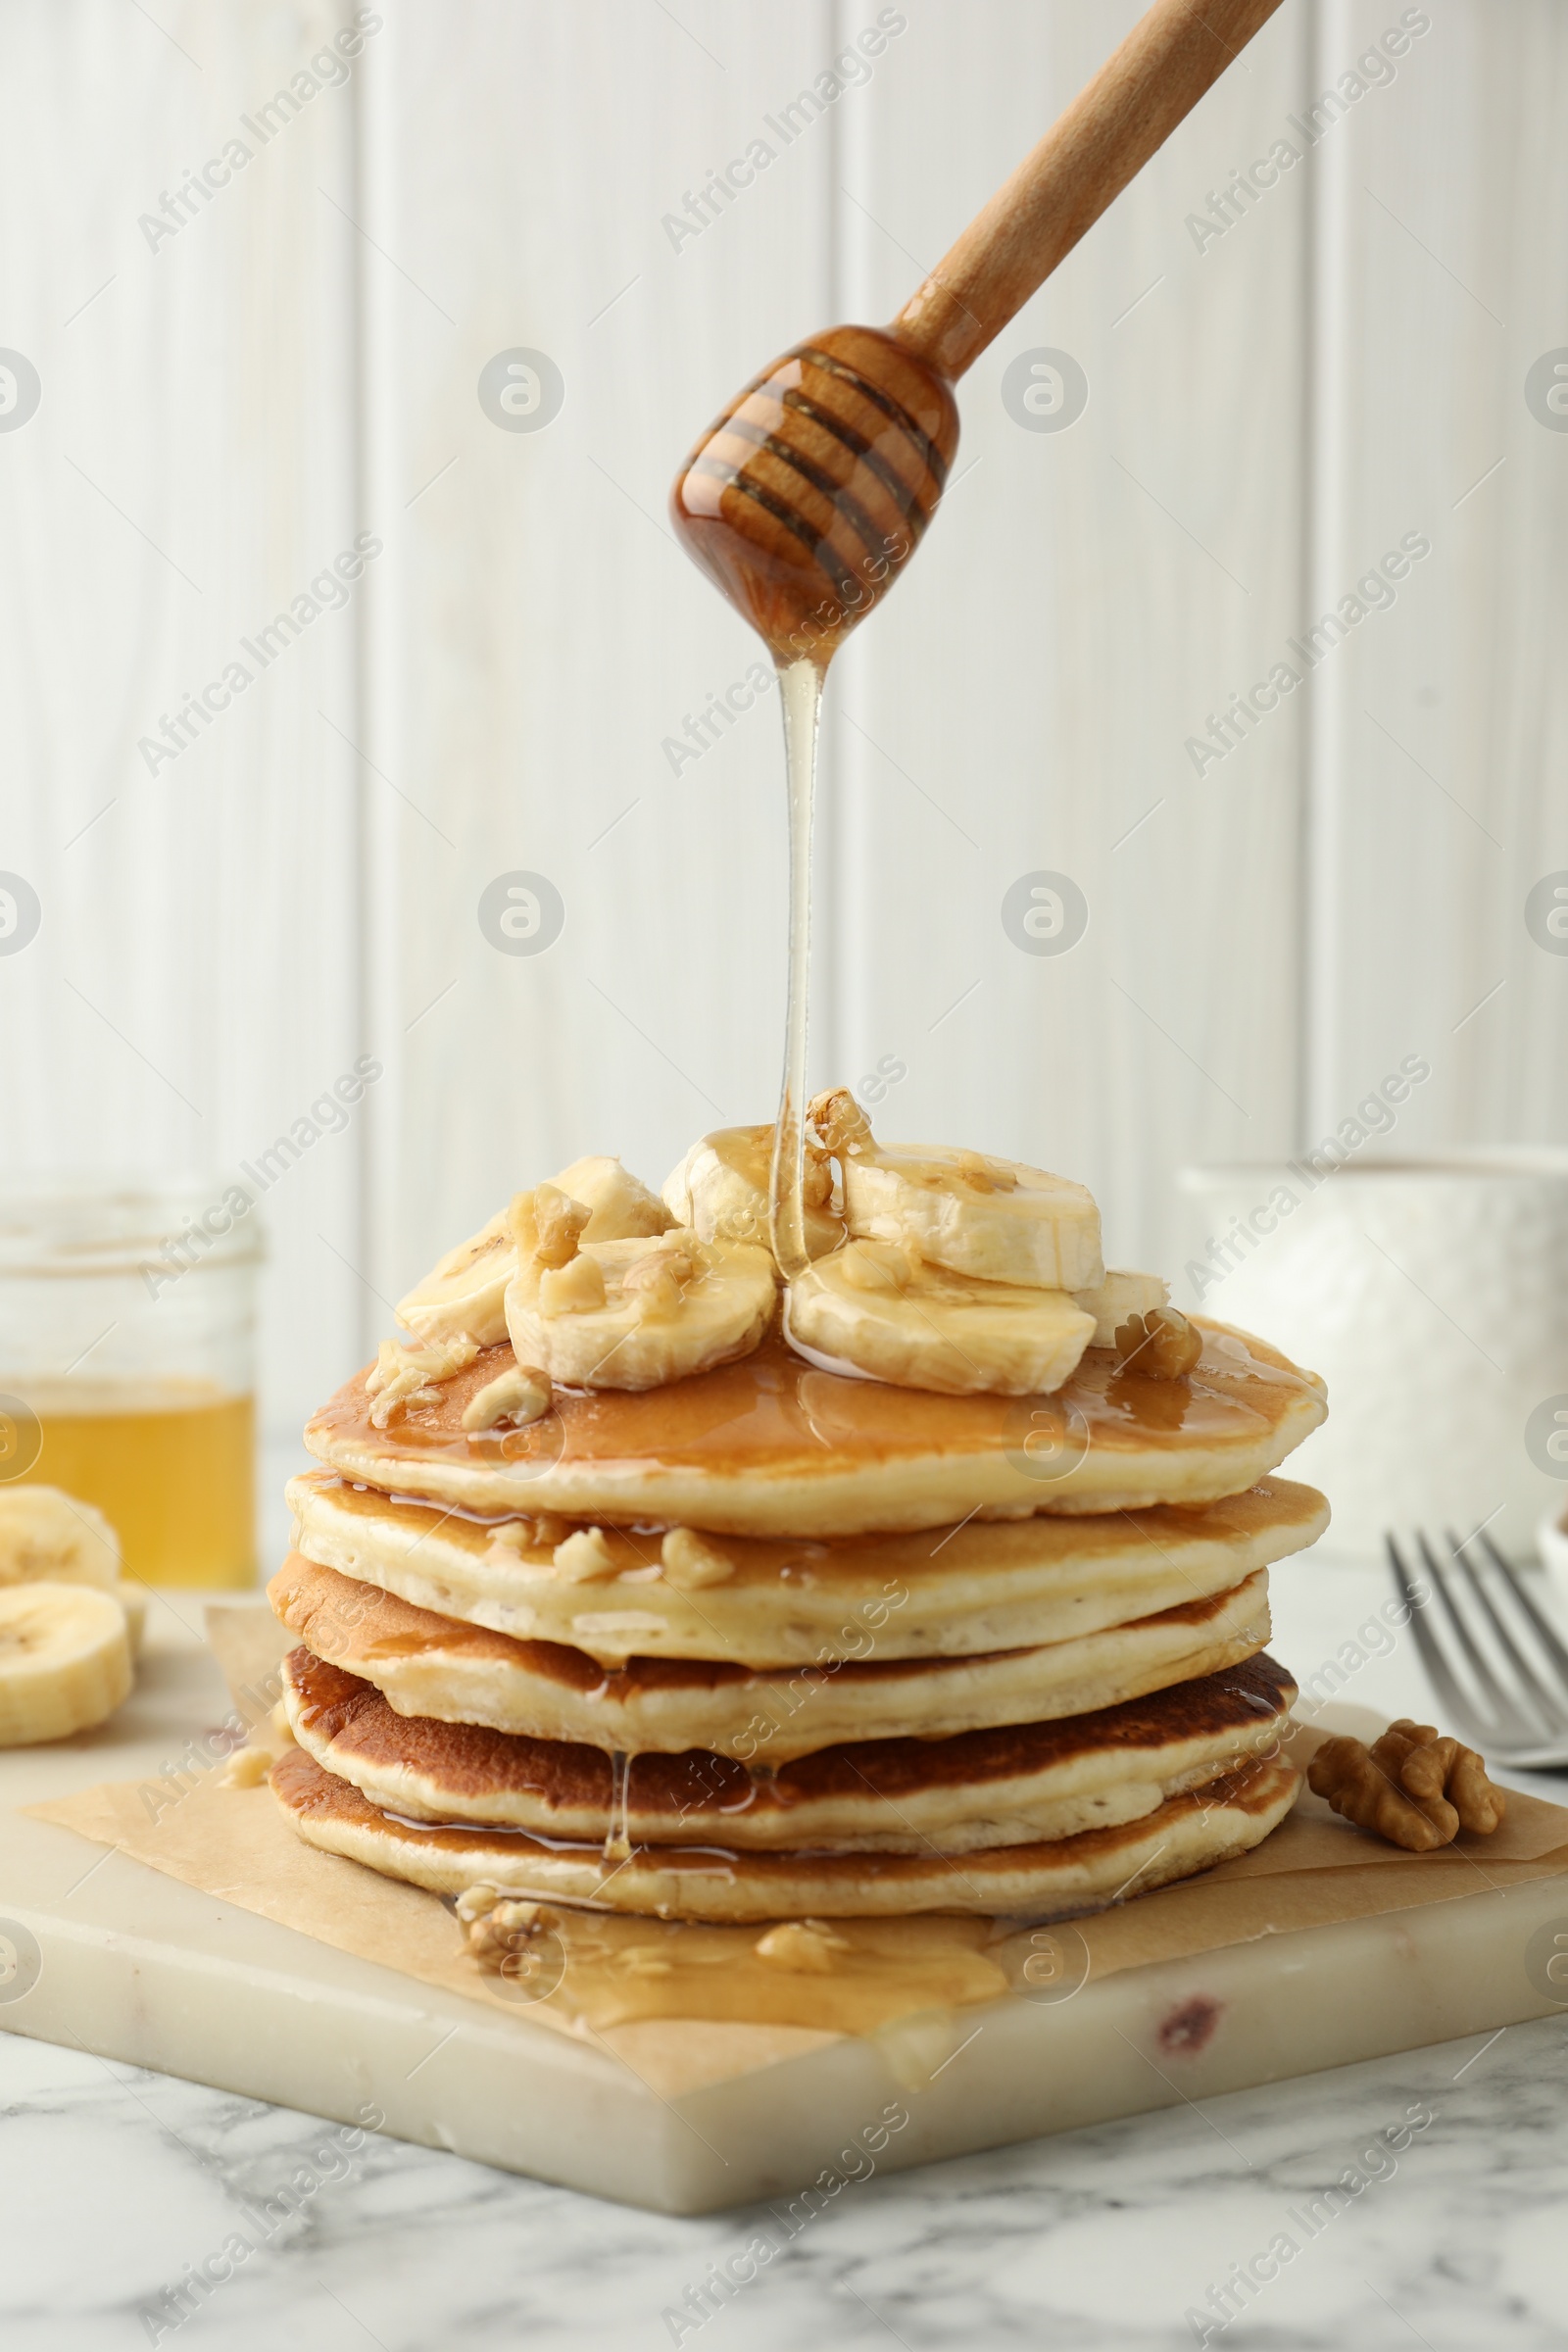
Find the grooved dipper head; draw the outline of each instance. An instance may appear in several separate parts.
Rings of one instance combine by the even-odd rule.
[[[701,439],[675,480],[671,495],[672,522],[688,553],[761,634],[780,663],[807,657],[825,666],[837,644],[885,593],[919,542],[945,487],[959,436],[956,405],[950,383],[884,329],[850,325],[833,328],[792,349],[752,380]]]

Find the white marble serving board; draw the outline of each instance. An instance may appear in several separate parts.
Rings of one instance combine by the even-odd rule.
[[[907,2021],[862,2040],[776,2029],[634,2027],[596,2046],[340,1952],[16,1810],[104,1780],[151,1779],[227,1714],[229,1701],[201,1637],[194,1597],[177,1593],[155,1606],[138,1689],[115,1723],[77,1740],[0,1756],[0,1936],[36,1944],[37,1965],[0,1987],[0,2027],[356,2125],[373,2114],[391,2135],[670,2214],[698,2214],[798,2190],[878,2132],[877,2170],[889,2171],[1520,2022],[1555,2008],[1532,1989],[1518,1963],[1523,1940],[1538,1924],[1568,1914],[1568,1881],[1554,1879],[1354,1924],[1282,1936],[1092,1983],[1057,2006],[1013,1999]],[[1201,2038],[1171,2032],[1172,2022],[1200,2011],[1212,2026]],[[670,2065],[671,2033],[688,2035],[677,2070]]]

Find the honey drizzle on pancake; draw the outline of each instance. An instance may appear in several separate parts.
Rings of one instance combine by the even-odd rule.
[[[771,1334],[749,1356],[656,1391],[560,1395],[556,1413],[525,1429],[471,1435],[461,1427],[462,1408],[514,1361],[508,1344],[482,1350],[472,1367],[442,1385],[438,1404],[406,1412],[391,1433],[372,1430],[362,1376],[347,1384],[313,1419],[312,1430],[373,1445],[393,1462],[447,1458],[464,1463],[621,1462],[645,1456],[717,1476],[766,1471],[834,1456],[870,1465],[940,1447],[959,1452],[1004,1449],[1028,1429],[1029,1399],[983,1396],[952,1397],[817,1372]],[[1206,1330],[1204,1355],[1189,1380],[1179,1384],[1129,1376],[1109,1349],[1091,1348],[1054,1402],[1082,1414],[1096,1452],[1139,1451],[1152,1439],[1161,1451],[1250,1439],[1278,1422],[1292,1400],[1314,1385],[1282,1359],[1261,1354],[1229,1332]],[[389,1476],[385,1490],[424,1499]]]
[[[636,1758],[619,1749],[611,1752],[612,1788],[606,1836],[601,1858],[604,1866],[619,1865],[630,1859],[632,1848],[629,1830],[631,1769]]]

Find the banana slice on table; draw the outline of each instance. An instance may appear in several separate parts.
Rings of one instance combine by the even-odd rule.
[[[465,1337],[484,1348],[506,1339],[505,1291],[518,1267],[510,1202],[474,1235],[441,1257],[432,1271],[398,1303],[398,1322],[427,1343]],[[554,1188],[588,1210],[582,1237],[595,1242],[655,1235],[667,1230],[672,1221],[663,1203],[612,1155],[580,1157],[551,1181]]]
[[[1108,1348],[1115,1345],[1117,1327],[1135,1313],[1144,1314],[1169,1303],[1169,1286],[1160,1276],[1123,1270],[1107,1270],[1100,1287],[1075,1292],[1075,1304],[1096,1318],[1096,1329],[1089,1346]]]
[[[949,1146],[878,1146],[865,1113],[846,1088],[818,1096],[809,1106],[809,1122],[840,1163],[845,1221],[852,1237],[882,1240],[951,1271],[989,1281],[1018,1283],[1073,1292],[1100,1287],[1104,1278],[1099,1211],[1088,1188],[1027,1165]]]
[[[101,1723],[122,1703],[131,1689],[132,1672],[125,1611],[114,1593],[80,1583],[41,1580],[0,1589],[0,1748],[59,1740]]]
[[[95,1506],[49,1485],[13,1485],[0,1489],[0,1588],[19,1583],[46,1580],[114,1587],[121,1575],[121,1550],[118,1535],[108,1519]]]
[[[133,1664],[139,1661],[144,1643],[147,1610],[147,1587],[136,1582],[122,1579],[116,1584],[114,1591],[125,1615],[129,1650]]]
[[[1095,1320],[1061,1290],[979,1280],[914,1261],[908,1252],[878,1240],[858,1240],[815,1263],[787,1287],[784,1331],[791,1344],[831,1369],[843,1363],[888,1384],[948,1394],[1034,1395],[1058,1389],[1076,1367],[1095,1331]]]
[[[507,1324],[517,1361],[540,1367],[553,1380],[572,1387],[639,1391],[661,1386],[744,1355],[758,1346],[773,1314],[776,1277],[770,1253],[750,1244],[702,1241],[690,1230],[677,1229],[663,1236],[586,1244],[557,1266],[542,1265],[535,1254],[526,1255],[506,1294]]]
[[[663,1200],[678,1225],[694,1230],[703,1241],[748,1242],[770,1248],[769,1201],[774,1127],[769,1124],[722,1129],[700,1138],[662,1186]],[[832,1208],[832,1171],[826,1152],[808,1144],[806,1171],[806,1241],[808,1254],[814,1258],[839,1246],[845,1237],[845,1227]]]

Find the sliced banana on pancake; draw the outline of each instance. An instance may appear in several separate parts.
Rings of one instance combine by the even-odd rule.
[[[506,1209],[502,1209],[468,1239],[442,1255],[430,1273],[398,1302],[396,1313],[399,1324],[428,1343],[466,1336],[481,1346],[496,1345],[506,1334],[503,1300],[506,1284],[515,1269],[515,1252]]]
[[[1095,1334],[1096,1322],[1066,1292],[971,1278],[913,1260],[909,1253],[881,1240],[858,1240],[812,1265],[788,1287],[784,1328],[792,1346],[830,1370],[848,1365],[884,1384],[953,1395],[1036,1395],[1055,1391],[1070,1377]]]
[[[589,1208],[591,1214],[583,1236],[588,1243],[657,1236],[669,1230],[674,1221],[662,1200],[612,1155],[589,1155],[579,1158],[551,1180],[556,1188]]]
[[[1099,1210],[1088,1188],[1016,1162],[942,1146],[880,1148],[843,1161],[846,1217],[851,1233],[909,1247],[931,1263],[980,1279],[1033,1284],[1067,1291],[1096,1288],[1103,1280]]]
[[[672,1383],[747,1354],[758,1346],[771,1319],[775,1300],[775,1271],[770,1253],[751,1244],[702,1241],[688,1230],[677,1229],[662,1236],[586,1244],[557,1265],[542,1265],[536,1253],[524,1258],[505,1294],[506,1317],[517,1360],[542,1368],[553,1381],[576,1388],[645,1391]]]
[[[721,1129],[700,1138],[662,1186],[662,1198],[678,1225],[691,1228],[705,1241],[752,1242],[769,1248],[769,1193],[775,1129],[771,1124]],[[807,1249],[813,1258],[839,1246],[846,1230],[832,1207],[832,1172],[826,1152],[818,1146],[808,1151],[805,1190]]]
[[[504,1291],[517,1269],[517,1248],[510,1203],[471,1237],[445,1254],[430,1273],[397,1304],[398,1321],[425,1342],[466,1336],[481,1347],[496,1345],[507,1337]],[[550,1181],[553,1189],[588,1210],[580,1238],[594,1242],[659,1235],[673,1222],[664,1204],[612,1155],[588,1155],[575,1161]]]
[[[1158,1276],[1124,1270],[1107,1270],[1101,1285],[1074,1293],[1074,1301],[1081,1309],[1095,1317],[1096,1327],[1090,1347],[1114,1347],[1117,1327],[1135,1313],[1144,1314],[1169,1303],[1168,1282]]]
[[[840,1162],[845,1220],[852,1236],[885,1241],[956,1273],[996,1282],[1012,1282],[1075,1292],[1099,1287],[1104,1279],[1099,1211],[1087,1187],[1015,1161],[941,1145],[878,1146],[864,1112],[844,1088],[816,1097],[810,1107],[811,1124]]]

